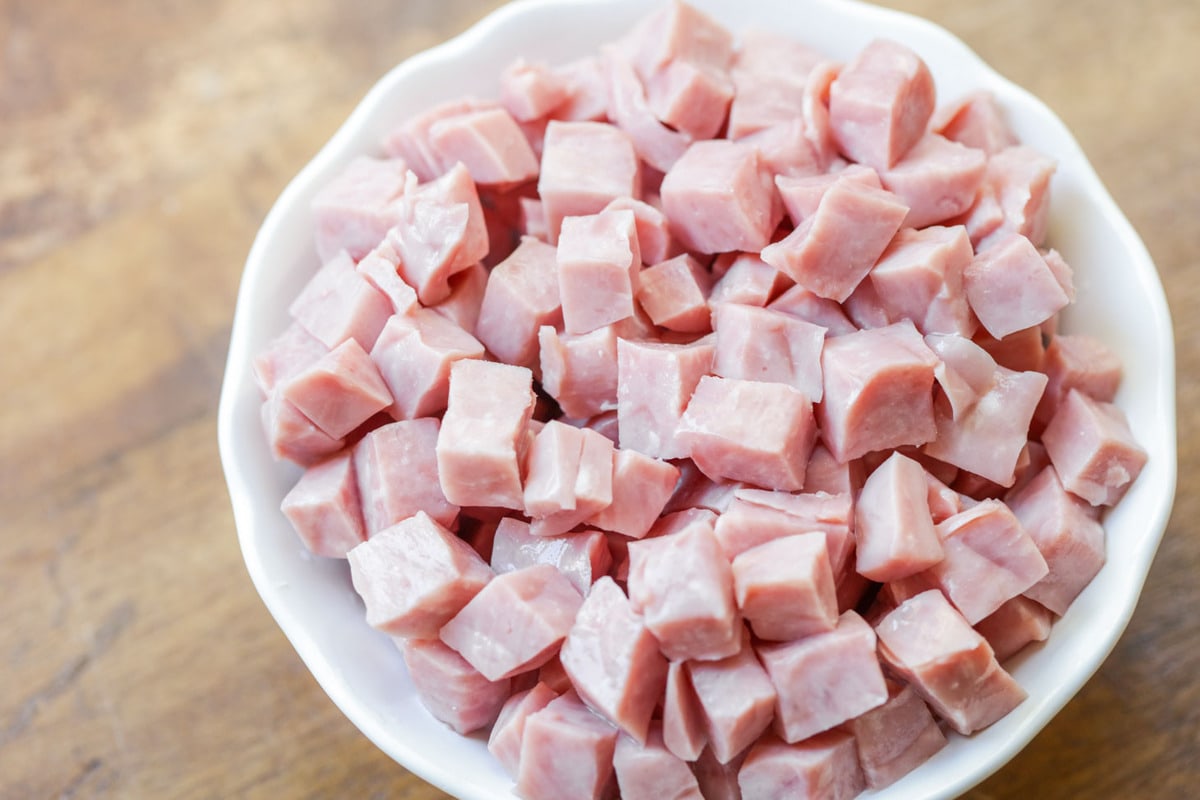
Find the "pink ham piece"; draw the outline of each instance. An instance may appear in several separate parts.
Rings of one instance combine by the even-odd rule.
[[[1013,233],[996,238],[991,246],[978,254],[964,270],[963,284],[970,306],[988,333],[999,340],[1016,331],[1042,324],[1069,303],[1072,289],[1061,285],[1043,257],[1025,236]]]
[[[493,570],[500,575],[540,563],[553,565],[565,575],[582,595],[586,596],[594,582],[609,571],[612,559],[604,533],[594,530],[548,537],[533,536],[529,524],[513,517],[504,517],[496,526],[490,561]]]
[[[693,461],[709,478],[736,480],[782,491],[799,491],[803,486],[805,468],[816,437],[816,431],[811,402],[805,394],[785,384],[705,376],[700,379],[677,428],[676,441],[686,448]]]
[[[373,415],[391,405],[392,398],[374,363],[355,339],[348,339],[279,386],[282,399],[286,400],[329,437],[340,438],[349,434]]]
[[[567,79],[542,62],[531,62],[519,57],[500,74],[500,102],[518,122],[529,122],[546,116],[569,98],[569,85]]]
[[[573,484],[574,507],[532,519],[531,532],[536,536],[554,536],[572,530],[578,525],[609,506],[613,499],[613,478],[614,446],[610,439],[595,431],[585,428],[579,430],[583,437]]]
[[[670,463],[649,457],[634,450],[616,450],[613,460],[612,487],[612,502],[604,509],[586,520],[587,524],[635,539],[644,537],[659,516],[673,492],[679,476],[679,469]]]
[[[757,638],[772,641],[788,641],[835,629],[838,619],[834,578],[824,533],[816,531],[775,539],[742,552],[732,561],[735,595],[740,610]]]
[[[832,300],[820,297],[801,286],[793,285],[768,304],[768,308],[785,313],[826,329],[828,336],[838,336],[858,330],[857,326],[849,319],[841,306]]]
[[[859,491],[865,479],[861,462],[838,463],[824,445],[818,441],[810,456],[805,475],[804,493],[850,494]]]
[[[859,795],[865,787],[863,773],[859,766],[854,738],[847,731],[828,731],[798,743],[788,744],[773,736],[765,736],[751,748],[737,775],[742,797],[748,800],[784,800],[790,798],[819,798],[823,800],[851,800]]]
[[[1049,573],[1026,591],[1025,595],[1061,616],[1102,567],[1105,561],[1105,543],[1103,526],[1092,516],[1092,508],[1083,500],[1066,491],[1053,467],[1046,467],[1026,485],[1007,499],[1008,504],[1047,562]]]
[[[644,269],[637,273],[636,286],[636,300],[654,324],[677,332],[694,333],[705,333],[712,329],[711,316],[707,302],[712,289],[712,276],[690,255],[683,254]]]
[[[996,240],[1010,233],[1025,235],[1035,247],[1043,245],[1046,234],[1049,205],[1049,186],[1057,165],[1053,159],[1031,147],[1015,146],[996,152],[989,158],[983,187],[975,207],[968,213],[973,217],[980,213],[993,216],[998,210],[999,218],[991,231],[986,226],[980,231],[983,235],[976,249],[987,249]],[[994,212],[987,209],[989,201],[999,207]]]
[[[562,646],[559,661],[582,699],[590,708],[621,729],[639,743],[645,743],[652,713],[664,692],[667,673],[667,662],[659,651],[657,642],[620,588],[609,577],[602,577],[594,585],[584,601]]]
[[[646,80],[647,101],[655,116],[670,129],[681,132],[691,140],[707,139],[716,136],[724,124],[734,93],[734,87],[725,69],[706,64],[677,59],[668,64]]]
[[[776,175],[775,182],[785,207],[794,225],[798,226],[806,219],[816,213],[822,198],[827,190],[843,179],[850,180],[870,188],[883,189],[878,173],[872,168],[858,164],[850,164],[839,171],[806,176]]]
[[[761,29],[751,29],[742,34],[739,48],[730,71],[734,92],[729,111],[728,136],[732,139],[740,139],[750,134],[802,117],[805,80],[810,70],[823,59],[822,55],[788,37]]]
[[[355,262],[376,247],[399,218],[395,200],[403,195],[408,164],[401,158],[382,159],[360,156],[350,161],[337,176],[315,196],[312,204],[317,252],[323,263],[333,259],[339,251],[346,250]]]
[[[491,353],[506,363],[532,368],[538,365],[538,329],[544,325],[556,326],[562,323],[562,310],[558,287],[555,249],[539,240],[524,236],[512,254],[490,272],[474,334]]]
[[[482,359],[485,346],[454,322],[430,309],[418,308],[407,314],[391,316],[371,351],[371,357],[392,394],[393,402],[388,411],[396,419],[411,419],[441,414],[445,409],[449,392],[449,376],[452,363],[462,359]]]
[[[845,301],[869,272],[901,225],[910,210],[895,194],[868,186],[852,178],[841,177],[822,194],[817,210],[782,240],[761,249],[762,259],[817,295],[840,302]]]
[[[697,659],[714,660],[731,656],[740,649],[742,628],[735,603],[731,567],[718,546],[710,523],[696,520],[674,534],[631,542],[629,546],[630,568],[628,581],[629,595],[633,608],[644,616],[645,624],[658,640],[663,654],[671,660]]]
[[[719,304],[714,307],[713,318],[716,335],[716,349],[713,370],[715,375],[725,378],[782,383],[792,387],[814,402],[821,401],[823,389],[819,363],[827,329],[779,311],[738,304]]]
[[[529,517],[540,518],[561,511],[574,510],[576,505],[575,488],[585,436],[581,430],[553,419],[537,433],[528,451],[524,472],[524,511]]]
[[[1002,109],[990,91],[982,90],[967,94],[958,100],[944,106],[936,111],[931,122],[931,129],[948,139],[981,150],[990,155],[1017,144],[1018,140],[1009,127]]]
[[[1104,343],[1093,337],[1080,334],[1055,334],[1050,340],[1046,349],[1042,367],[1048,378],[1046,389],[1034,417],[1044,424],[1049,421],[1061,400],[1072,389],[1077,389],[1093,399],[1104,402],[1112,402],[1121,381],[1123,370],[1119,357]]]
[[[449,501],[458,505],[495,506],[523,510],[524,503],[520,469],[527,444],[525,434],[533,410],[532,373],[525,368],[464,358],[454,363],[451,369],[449,399],[436,445],[438,473],[442,490]]]
[[[274,339],[255,357],[252,366],[255,381],[265,398],[273,393],[276,386],[317,361],[328,352],[328,348],[297,322],[292,322],[285,331]]]
[[[707,744],[706,723],[684,662],[674,661],[669,663],[665,694],[662,703],[662,728],[664,744],[671,753],[686,761],[695,761]]]
[[[1048,639],[1054,616],[1050,610],[1024,595],[1020,595],[1008,601],[973,627],[988,641],[998,661],[1002,662],[1015,655],[1032,642],[1043,641]]]
[[[709,298],[710,307],[725,303],[733,303],[763,307],[794,284],[792,280],[767,264],[756,253],[726,253],[719,256],[714,263],[712,272],[716,280]]]
[[[481,262],[453,275],[449,280],[450,295],[445,299],[430,308],[450,320],[466,331],[473,332],[476,328],[490,271]]]
[[[356,265],[345,250],[339,252],[321,268],[305,286],[289,308],[290,315],[313,336],[331,350],[349,339],[356,341],[363,350],[370,350],[391,313],[390,300],[354,270]]]
[[[754,654],[749,635],[745,634],[740,651],[726,658],[715,661],[687,661],[686,668],[705,720],[709,749],[720,763],[727,764],[760,736],[772,722],[776,700],[776,692],[766,672]]]
[[[1007,714],[1025,699],[1026,693],[998,663],[988,642],[974,630],[937,590],[929,590],[908,599],[882,618],[876,627],[880,655],[889,668],[904,679],[953,729],[964,735],[986,727]]]
[[[930,334],[925,337],[925,342],[942,362],[935,368],[935,378],[950,407],[950,413],[954,420],[963,420],[979,401],[993,389],[997,381],[997,364],[988,352],[970,340],[957,335]]]
[[[438,636],[488,679],[496,681],[539,667],[554,656],[570,628],[582,601],[580,593],[558,569],[548,564],[538,564],[494,577],[440,629]]]
[[[430,132],[433,125],[440,121],[473,112],[495,108],[496,104],[490,101],[484,102],[469,97],[439,104],[413,117],[385,135],[382,143],[384,151],[390,156],[402,158],[421,181],[429,181],[444,173],[451,164],[442,164],[430,141]]]
[[[565,81],[568,90],[566,101],[555,108],[551,113],[552,119],[564,121],[603,121],[606,115],[608,99],[607,81],[601,59],[597,56],[589,55],[552,68],[553,74]]]
[[[348,453],[344,452],[309,468],[283,499],[281,509],[308,549],[315,555],[332,558],[345,558],[347,552],[366,538],[353,462]]]
[[[360,260],[355,266],[356,271],[374,288],[388,299],[394,314],[406,314],[418,307],[418,298],[415,290],[399,276],[399,265],[400,257],[391,244],[384,240],[374,249]]]
[[[674,235],[687,249],[701,253],[716,253],[734,250],[758,252],[767,245],[782,215],[782,209],[776,198],[772,177],[757,149],[724,140],[705,140],[693,143],[665,175],[661,188],[662,204]]]
[[[364,600],[367,623],[388,634],[413,638],[435,638],[440,628],[460,611],[492,578],[493,573],[472,548],[423,512],[419,513],[376,534],[349,551],[348,556],[354,588]]]
[[[835,575],[840,573],[854,547],[852,531],[854,520],[851,494],[792,494],[747,488],[736,489],[732,500],[716,522],[715,534],[722,550],[730,561],[746,550],[771,540],[812,531],[819,531],[825,534],[829,559]]]
[[[645,88],[631,64],[616,51],[609,51],[604,59],[607,72],[609,93],[608,116],[614,123],[628,134],[639,158],[657,172],[666,172],[679,159],[692,139],[683,132],[669,128],[658,119],[647,101]]]
[[[605,207],[603,211],[628,210],[633,212],[637,231],[638,248],[641,254],[643,263],[656,264],[665,261],[679,249],[671,238],[669,225],[665,214],[655,205],[628,197],[622,197],[614,200]]]
[[[909,321],[877,329],[863,331],[827,339],[822,356],[824,398],[816,411],[824,443],[838,461],[845,462],[871,451],[925,443],[934,437],[935,431],[931,389],[938,360]]]
[[[617,343],[618,369],[617,406],[621,448],[637,450],[648,456],[659,458],[678,458],[688,455],[688,447],[676,439],[676,433],[685,409],[700,379],[710,371],[714,354],[714,344],[703,339],[689,345],[630,341],[620,338]]]
[[[353,448],[354,466],[367,534],[372,535],[422,511],[446,528],[454,525],[459,509],[445,498],[440,486],[436,450],[440,424],[436,418],[422,418],[380,426],[367,433]]]
[[[546,707],[558,694],[545,683],[538,682],[530,689],[518,692],[509,697],[504,703],[489,734],[488,749],[510,776],[516,778],[518,771],[525,724],[529,716]]]
[[[510,680],[489,681],[476,671],[459,655],[437,639],[409,639],[398,642],[415,689],[421,702],[433,716],[460,734],[467,734],[491,725],[496,718],[510,693]]]
[[[862,280],[842,304],[842,308],[857,328],[865,330],[885,327],[894,322],[873,284],[870,280]]]
[[[557,401],[564,414],[570,418],[581,419],[617,409],[618,371],[616,329],[612,326],[606,326],[584,334],[567,334],[558,332],[553,326],[545,325],[538,329],[537,345],[540,359],[542,389]]]
[[[703,474],[689,458],[675,462],[679,470],[679,478],[674,491],[664,509],[664,515],[687,510],[706,510],[714,513],[713,519],[727,508],[733,500],[735,492],[743,486],[739,481],[713,481]]]
[[[302,466],[311,466],[342,449],[345,444],[344,438],[330,436],[319,428],[278,392],[273,392],[262,405],[261,412],[262,423],[272,454],[277,460],[286,459]]]
[[[868,477],[855,505],[856,570],[873,581],[888,582],[920,572],[932,566],[943,558],[943,548],[935,530],[927,498],[929,486],[926,471],[915,461],[895,452]]]
[[[956,334],[967,338],[974,333],[977,324],[963,291],[963,272],[973,259],[973,252],[965,229],[960,226],[951,228],[932,226],[919,230],[906,228],[899,231],[869,273],[871,283],[890,320],[910,319],[922,334]]]
[[[634,312],[633,288],[636,272],[642,268],[634,215],[630,210],[613,210],[587,216],[563,218],[556,253],[557,277],[565,330],[569,334],[584,334],[632,316]]]
[[[811,140],[807,137],[803,121],[797,117],[789,122],[771,126],[738,139],[742,143],[754,146],[759,150],[769,169],[777,178],[782,175],[791,176],[805,176],[819,173],[825,167],[823,155],[818,152]]]
[[[889,696],[887,702],[850,721],[846,730],[854,736],[859,761],[867,787],[878,790],[890,785],[922,764],[945,746],[946,739],[926,704],[911,686],[888,681]]]
[[[879,174],[883,185],[910,208],[904,223],[906,227],[919,228],[942,223],[955,218],[971,208],[985,174],[987,157],[984,152],[949,140],[933,132],[922,137],[899,162]]]
[[[614,755],[614,768],[622,800],[703,800],[696,778],[686,761],[673,754],[664,744],[661,722],[651,724],[645,743],[640,744],[627,736],[618,737]]]
[[[464,164],[477,184],[509,186],[532,180],[538,176],[538,161],[516,121],[505,108],[489,108],[456,115],[438,120],[430,126],[428,134],[429,145],[443,172],[457,162]]]
[[[855,611],[848,611],[840,616],[835,630],[816,634],[791,642],[758,646],[758,654],[778,693],[776,709],[775,732],[788,742],[797,742],[841,724],[887,702],[888,692],[876,653],[876,634]]]
[[[584,800],[600,800],[610,794],[614,781],[613,760],[618,730],[588,709],[572,691],[553,700],[542,709],[528,716],[524,726],[515,793],[524,800],[563,800],[569,798]]]
[[[1113,404],[1092,399],[1076,389],[1070,389],[1043,432],[1042,441],[1064,488],[1095,506],[1112,505],[1119,501],[1140,473],[1148,458],[1146,451],[1135,440],[1123,411]]]
[[[562,219],[567,216],[580,216],[598,213],[617,197],[639,197],[640,172],[638,158],[628,134],[613,125],[597,122],[567,122],[551,121],[546,131],[537,190],[542,201],[551,244],[557,242]]]
[[[840,73],[830,88],[829,115],[833,136],[840,151],[850,159],[883,171],[895,165],[923,136],[935,106],[935,88],[931,74],[922,60],[908,48],[893,41],[877,39],[868,44]]]
[[[457,240],[457,249],[451,249],[450,272],[455,274],[489,255],[488,223],[476,183],[467,168],[461,163],[453,163],[442,175],[419,186],[412,193],[411,201],[446,206],[467,205],[467,222],[461,240]]]

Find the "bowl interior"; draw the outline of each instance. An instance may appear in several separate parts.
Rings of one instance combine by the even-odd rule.
[[[394,759],[449,793],[471,799],[512,797],[510,780],[488,754],[482,736],[460,737],[430,717],[416,698],[399,653],[388,638],[368,628],[344,563],[311,557],[277,508],[300,471],[273,461],[261,430],[258,395],[249,366],[255,354],[288,324],[287,305],[318,266],[308,209],[314,193],[354,155],[378,153],[380,138],[394,125],[438,101],[468,95],[495,96],[499,71],[517,56],[557,63],[569,61],[622,34],[650,8],[641,0],[527,0],[507,5],[458,38],[408,60],[383,78],[319,154],[287,187],[267,217],[249,255],[239,295],[219,413],[219,443],[247,568],[264,602],[323,688],[355,725]],[[1074,268],[1078,299],[1064,319],[1064,329],[1098,336],[1118,352],[1127,372],[1117,400],[1151,459],[1136,485],[1106,519],[1108,564],[1054,628],[1048,643],[1026,652],[1010,667],[1030,698],[1002,721],[968,739],[958,736],[926,765],[875,796],[901,800],[955,797],[1003,765],[1049,721],[1100,665],[1127,624],[1167,521],[1175,486],[1174,354],[1170,320],[1158,275],[1141,241],[1120,213],[1066,128],[1043,104],[990,69],[962,43],[935,25],[903,14],[845,0],[691,0],[736,32],[757,26],[784,33],[844,61],[876,36],[894,38],[917,50],[932,70],[942,102],[982,87],[995,93],[1020,140],[1056,157],[1049,240]]]

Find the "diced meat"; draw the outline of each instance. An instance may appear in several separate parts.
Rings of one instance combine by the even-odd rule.
[[[823,390],[820,369],[820,358],[824,343],[826,329],[779,311],[737,304],[719,304],[714,309],[713,317],[716,334],[716,349],[713,373],[725,378],[784,383],[802,393],[813,402],[821,401]]]
[[[449,501],[458,505],[493,506],[523,510],[524,503],[520,469],[527,442],[525,434],[533,409],[532,374],[525,368],[464,358],[451,366],[449,398],[436,446],[439,479],[443,492]]]
[[[766,736],[751,748],[737,775],[742,797],[749,799],[780,800],[787,798],[819,798],[823,800],[851,800],[859,795],[865,787],[863,773],[859,766],[854,737],[847,732],[838,730],[827,732],[797,743],[788,744],[773,736]]]
[[[408,314],[390,316],[370,354],[392,395],[393,403],[388,410],[395,419],[411,419],[439,414],[445,410],[448,397],[450,367],[456,361],[469,358],[478,359],[484,357],[484,347],[480,342],[452,321],[432,310],[418,308]]]
[[[678,247],[671,238],[667,218],[659,208],[649,203],[629,197],[622,197],[614,200],[605,207],[604,211],[628,210],[634,213],[638,245],[644,264],[660,264],[678,251]]]
[[[617,52],[608,52],[605,62],[608,76],[609,99],[608,117],[629,135],[638,157],[655,170],[666,173],[681,156],[691,141],[690,136],[666,126],[657,117],[647,101],[646,92],[641,80],[632,65]]]
[[[438,120],[430,126],[428,135],[430,147],[444,171],[457,162],[464,164],[476,183],[487,185],[515,185],[538,177],[538,161],[516,121],[505,108],[491,108],[456,115]]]
[[[869,280],[862,280],[842,304],[842,308],[857,328],[864,330],[886,327],[893,322],[873,283]]]
[[[758,654],[778,693],[775,732],[787,742],[797,742],[841,724],[886,702],[888,693],[876,653],[876,634],[855,611],[847,611],[840,617],[834,630],[809,636],[792,642],[760,645]]]
[[[629,595],[635,610],[643,614],[646,625],[659,641],[663,654],[672,660],[697,659],[711,660],[724,658],[737,652],[741,645],[741,626],[734,598],[731,567],[718,546],[710,523],[694,522],[672,535],[646,539],[629,543],[630,569],[628,581]]]
[[[1009,127],[1003,111],[992,93],[986,90],[969,93],[953,103],[949,103],[936,111],[930,126],[933,131],[942,135],[948,139],[981,150],[990,155],[1017,144],[1017,139]]]
[[[989,158],[984,182],[986,191],[990,192],[1002,215],[997,228],[983,236],[976,249],[984,249],[991,246],[993,241],[1009,233],[1017,233],[1027,237],[1034,246],[1041,246],[1045,239],[1049,206],[1049,185],[1056,168],[1054,159],[1030,147],[1016,145],[997,152]]]
[[[932,566],[943,558],[943,548],[935,530],[927,498],[929,487],[925,470],[915,461],[895,451],[884,463],[873,471],[867,479],[855,505],[856,571],[874,581],[888,582],[914,574]]]
[[[488,749],[510,776],[516,778],[518,770],[525,723],[529,716],[544,708],[559,695],[545,683],[538,682],[530,689],[515,693],[506,700],[500,710],[488,740]]]
[[[768,308],[786,313],[808,322],[825,328],[828,336],[838,336],[858,330],[857,326],[848,318],[840,305],[834,301],[818,296],[802,286],[792,286],[768,304]]]
[[[925,702],[910,686],[889,681],[889,697],[886,703],[848,722],[848,732],[854,736],[858,757],[867,786],[878,790],[890,785],[922,764],[946,745],[946,739]]]
[[[675,59],[646,79],[647,100],[654,114],[663,124],[693,140],[706,139],[716,136],[724,124],[734,93],[734,86],[725,70],[702,63]]]
[[[470,332],[475,332],[489,276],[488,270],[482,263],[478,263],[454,275],[449,280],[450,294],[446,299],[430,308],[452,321],[464,330]]]
[[[664,692],[667,673],[667,662],[659,651],[657,642],[620,588],[609,577],[601,577],[594,586],[584,601],[562,646],[560,658],[563,667],[580,696],[588,706],[640,743],[645,743],[652,713]]]
[[[612,503],[587,520],[587,524],[636,539],[644,537],[659,516],[673,492],[679,476],[679,469],[670,463],[652,458],[634,450],[616,450],[613,461]]]
[[[689,345],[628,341],[620,338],[617,343],[618,367],[617,405],[621,448],[637,450],[651,457],[676,458],[688,455],[687,447],[677,439],[676,432],[685,409],[701,377],[710,371],[714,354],[714,345],[705,339]]]
[[[897,195],[910,209],[904,225],[913,228],[922,228],[956,218],[972,206],[985,174],[987,157],[983,151],[951,141],[935,133],[927,133],[892,168],[880,172],[880,178],[885,188]]]
[[[1002,338],[1017,331],[1041,324],[1067,305],[1069,298],[1042,256],[1025,236],[1013,233],[999,238],[987,249],[979,253],[964,270],[963,283],[969,303],[982,324],[993,337]]]
[[[1024,595],[1020,595],[1011,599],[990,615],[973,626],[988,642],[992,648],[998,661],[1002,662],[1016,654],[1032,642],[1043,641],[1048,638],[1053,620],[1053,613],[1046,607]]]
[[[669,663],[665,694],[662,705],[662,727],[664,744],[671,753],[686,761],[695,761],[707,744],[707,735],[704,716],[684,662],[673,661]]]
[[[572,692],[552,700],[545,708],[528,716],[524,727],[515,793],[525,800],[561,800],[568,798],[583,800],[599,800],[607,795],[613,781],[613,759],[618,733],[617,729],[593,713]]]
[[[986,727],[1010,712],[1025,699],[1026,693],[998,663],[990,646],[949,603],[939,591],[929,590],[906,600],[880,620],[876,627],[880,655],[892,670],[910,684],[953,729],[964,735]]]
[[[750,29],[743,34],[730,73],[735,92],[729,110],[728,137],[734,139],[802,117],[803,111],[802,102],[806,75],[823,58],[820,54],[783,35],[760,29]]]
[[[552,119],[566,121],[601,121],[605,119],[608,101],[607,79],[602,61],[598,56],[589,55],[552,68],[554,74],[567,82],[568,94],[566,101],[555,108],[551,113]]]
[[[453,525],[458,513],[458,506],[447,501],[440,486],[436,450],[440,424],[436,418],[423,418],[380,426],[367,433],[353,448],[354,466],[367,534],[372,535],[422,511],[446,528]]]
[[[1105,344],[1096,338],[1081,334],[1056,334],[1049,340],[1042,366],[1048,380],[1046,389],[1034,416],[1044,424],[1049,421],[1061,400],[1071,388],[1077,389],[1095,400],[1112,403],[1122,377],[1123,369],[1119,357]]]
[[[494,102],[482,102],[472,97],[441,103],[411,118],[388,133],[382,141],[384,151],[390,156],[403,158],[409,167],[421,181],[429,181],[444,173],[450,165],[442,164],[430,141],[430,129],[439,121],[461,115],[497,107]]]
[[[723,552],[731,560],[750,548],[774,539],[812,531],[820,531],[825,534],[829,558],[835,575],[839,573],[853,549],[853,515],[851,494],[791,494],[745,488],[736,490],[733,500],[716,522],[715,533]]]
[[[374,363],[355,339],[348,339],[279,386],[281,397],[289,402],[322,431],[332,438],[344,437],[375,414],[391,405],[392,398]]]
[[[292,317],[327,348],[332,349],[350,339],[354,340],[365,350],[370,350],[391,313],[390,301],[357,272],[351,256],[344,250],[339,252],[321,268],[305,286],[288,309]]]
[[[930,334],[925,337],[926,343],[942,362],[935,369],[935,379],[949,403],[952,417],[957,420],[963,418],[975,405],[978,401],[992,390],[997,380],[997,364],[987,351],[969,339],[956,335]]]
[[[647,17],[617,44],[628,49],[640,75],[647,78],[675,61],[680,61],[723,69],[727,68],[733,56],[733,38],[731,33],[712,18],[687,3],[671,2],[655,13]]]
[[[834,172],[800,176],[776,175],[775,182],[786,209],[794,225],[798,226],[806,219],[816,213],[822,198],[828,189],[835,185],[839,180],[849,180],[871,188],[884,189],[878,173],[872,168],[859,164],[850,164],[838,172]]]
[[[769,303],[779,294],[793,285],[791,279],[766,263],[755,253],[727,253],[718,257],[714,265],[713,274],[717,279],[709,298],[710,308],[725,303],[735,303],[762,307]]]
[[[588,216],[566,217],[562,222],[556,254],[557,274],[565,330],[569,334],[583,334],[630,317],[634,312],[633,290],[635,273],[642,267],[633,212],[628,210],[611,210]]]
[[[824,533],[816,531],[774,539],[740,553],[732,562],[735,594],[740,611],[758,639],[774,641],[788,641],[835,629],[838,617],[834,578]]]
[[[533,518],[530,531],[536,536],[553,536],[567,532],[609,506],[613,499],[613,479],[614,445],[609,439],[593,430],[585,428],[579,430],[582,435],[582,441],[577,470],[574,481],[574,507],[556,512],[544,517]]]
[[[570,90],[567,79],[542,62],[531,62],[519,57],[500,74],[500,102],[518,122],[529,122],[548,115],[568,99]]]
[[[998,339],[991,336],[984,330],[978,330],[972,340],[989,354],[999,365],[1015,371],[1042,371],[1045,351],[1040,326],[1032,326]]]
[[[398,219],[398,210],[394,201],[404,193],[406,172],[410,165],[403,158],[382,159],[360,156],[350,161],[314,198],[312,205],[318,255],[324,263],[334,258],[339,251],[346,250],[355,262],[375,248]]]
[[[406,314],[418,307],[418,298],[416,292],[399,274],[399,255],[386,239],[360,260],[355,266],[356,271],[375,289],[387,298],[395,314]]]
[[[292,322],[284,332],[270,342],[254,359],[252,368],[255,380],[264,397],[271,395],[278,384],[282,383],[318,360],[328,352],[328,348],[311,335],[300,323]]]
[[[713,328],[707,301],[712,289],[711,275],[690,255],[683,254],[643,269],[637,274],[636,300],[655,324],[674,331],[693,333],[705,333]]]
[[[538,332],[538,347],[540,358],[542,389],[557,401],[564,414],[571,418],[587,418],[617,408],[618,372],[617,365],[617,335],[614,326],[606,326],[584,334],[562,334],[549,325],[543,325]]]
[[[399,643],[408,671],[420,700],[433,716],[462,735],[487,727],[496,719],[510,692],[510,680],[490,681],[475,670],[459,655],[437,639],[407,639]]]
[[[1123,411],[1113,404],[1092,399],[1077,389],[1071,389],[1061,401],[1055,414],[1043,432],[1042,441],[1064,487],[1094,506],[1112,505],[1119,501],[1140,473],[1149,456],[1135,440]]]
[[[638,158],[628,134],[613,125],[597,122],[567,122],[553,121],[547,126],[538,184],[538,194],[542,201],[551,243],[556,243],[562,219],[567,216],[579,216],[598,213],[617,197],[638,197],[640,175]]]
[[[685,510],[707,510],[715,513],[722,513],[730,504],[736,491],[743,487],[739,481],[713,481],[703,474],[689,458],[676,463],[680,473],[675,489],[664,510],[666,515]]]
[[[738,652],[726,658],[715,661],[688,660],[686,667],[705,719],[709,748],[718,761],[727,764],[760,736],[772,722],[776,700],[776,692],[766,672],[756,657],[747,633]]]
[[[316,555],[333,558],[344,558],[347,552],[366,538],[353,462],[348,453],[341,453],[306,470],[299,480],[283,499],[281,509],[308,549]]]
[[[481,198],[475,181],[466,167],[460,162],[455,162],[440,176],[417,187],[411,198],[414,202],[436,204],[444,206],[467,205],[467,219],[465,230],[456,250],[451,250],[450,263],[450,272],[456,274],[489,255],[489,235]]]
[[[584,440],[584,433],[579,429],[556,420],[550,420],[536,435],[529,449],[525,466],[524,493],[524,511],[529,517],[540,518],[561,511],[574,510],[576,505],[575,488]]]
[[[272,454],[277,459],[286,459],[302,466],[311,466],[343,448],[346,441],[341,437],[332,437],[315,425],[298,409],[278,392],[273,392],[262,405],[261,418]]]
[[[703,800],[697,781],[686,761],[673,754],[664,743],[661,723],[654,722],[643,745],[628,737],[618,737],[614,755],[614,767],[621,796],[625,800]]]
[[[921,332],[927,334],[956,334],[968,338],[974,331],[977,324],[963,291],[963,271],[972,262],[973,254],[968,236],[961,226],[950,228],[933,226],[918,230],[905,228],[899,231],[869,273],[870,280],[890,320],[910,319]]]
[[[824,168],[824,160],[806,133],[802,119],[795,118],[788,122],[774,125],[736,139],[741,143],[753,146],[759,150],[770,171],[777,179],[781,176],[805,176],[817,174]]]
[[[810,456],[805,475],[805,482],[802,493],[849,494],[855,492],[862,486],[865,479],[861,463],[857,461],[845,463],[838,462],[824,445],[818,441]]]

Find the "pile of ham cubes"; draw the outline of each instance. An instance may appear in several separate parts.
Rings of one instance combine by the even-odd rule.
[[[345,559],[371,625],[394,638],[425,707],[460,733],[490,729],[489,746],[524,798],[847,798],[892,783],[944,746],[946,728],[967,735],[1003,717],[1026,697],[1000,662],[1041,638],[1105,562],[1101,512],[1120,499],[1147,459],[1112,400],[1122,373],[1115,355],[1092,337],[1058,333],[1055,318],[1073,297],[1071,268],[1044,241],[1053,160],[1017,143],[992,97],[976,93],[938,109],[929,69],[903,44],[875,40],[844,65],[771,32],[748,31],[739,39],[694,8],[672,2],[602,52],[559,67],[519,61],[502,74],[499,100],[449,102],[402,124],[382,144],[385,156],[354,159],[313,202],[317,249],[324,264],[289,308],[295,322],[256,359],[265,427],[275,454],[307,467],[282,508],[312,553]]]

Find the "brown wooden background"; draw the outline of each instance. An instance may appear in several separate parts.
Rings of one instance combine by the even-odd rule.
[[[405,56],[460,31],[497,4],[494,0],[106,0],[0,0],[0,798],[433,798],[442,796],[383,756],[345,720],[317,687],[259,601],[242,566],[216,449],[215,414],[237,283],[254,232],[285,182],[312,156],[378,76]],[[1159,264],[1175,315],[1179,374],[1180,483],[1173,519],[1130,629],[1102,670],[1033,745],[970,798],[1187,798],[1200,791],[1200,443],[1197,431],[1200,271],[1200,4],[1193,0],[1106,2],[1019,0],[891,0],[890,4],[931,17],[958,34],[1001,71],[1045,99],[1070,125]]]

